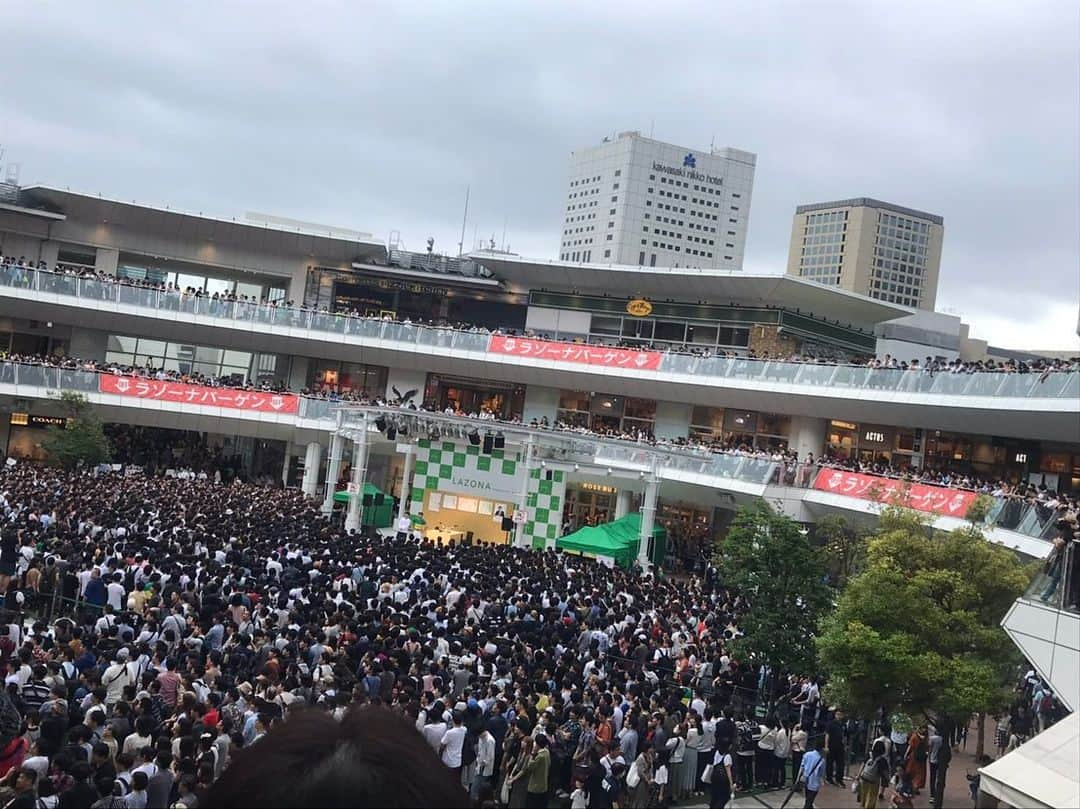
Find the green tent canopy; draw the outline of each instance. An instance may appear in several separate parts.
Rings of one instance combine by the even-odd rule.
[[[629,514],[617,520],[597,526],[587,526],[556,541],[556,549],[612,558],[619,567],[628,568],[632,566],[637,557],[641,524],[640,514]],[[653,528],[654,543],[651,560],[654,565],[662,565],[666,551],[666,532],[660,525]]]
[[[373,504],[378,495],[382,495],[382,504],[365,506],[362,511],[362,525],[377,528],[387,528],[393,524],[394,504],[394,498],[381,490],[370,482],[364,482],[362,491],[363,497],[370,497]],[[350,496],[349,491],[340,491],[335,493],[334,502],[348,504]]]

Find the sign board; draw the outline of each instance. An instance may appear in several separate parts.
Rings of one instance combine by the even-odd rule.
[[[886,505],[899,505],[923,512],[960,518],[964,518],[968,509],[978,496],[974,491],[964,491],[833,469],[822,469],[814,482],[813,489],[851,497],[879,502]]]
[[[645,317],[652,313],[653,307],[649,301],[644,299],[633,299],[626,304],[626,312],[632,316],[637,317]]]
[[[212,387],[145,378],[106,374],[99,376],[99,389],[101,393],[181,404],[187,404],[268,413],[297,414],[299,407],[299,399],[296,395],[259,391]]]
[[[627,349],[595,345],[542,340],[501,335],[492,335],[487,353],[574,364],[644,370],[658,370],[663,354],[657,351]]]

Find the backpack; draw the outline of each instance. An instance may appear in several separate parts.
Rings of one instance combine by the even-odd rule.
[[[753,739],[753,729],[751,725],[747,724],[739,725],[738,732],[738,753],[754,752],[756,746]]]
[[[880,777],[878,765],[880,759],[871,757],[865,762],[859,775],[859,779],[867,783],[876,784],[880,783]]]

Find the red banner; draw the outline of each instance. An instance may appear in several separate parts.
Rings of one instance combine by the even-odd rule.
[[[492,335],[488,351],[492,353],[598,366],[653,370],[659,369],[662,352],[636,350],[583,344],[549,341],[500,335]]]
[[[919,511],[960,518],[965,517],[968,509],[977,497],[976,493],[840,470],[821,469],[814,483],[814,489],[857,498],[876,501],[886,505],[900,505]]]
[[[189,404],[261,412],[292,414],[298,413],[298,399],[296,395],[195,385],[145,378],[104,374],[100,376],[99,391],[103,393],[184,404]]]

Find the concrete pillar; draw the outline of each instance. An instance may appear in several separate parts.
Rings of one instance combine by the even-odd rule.
[[[95,264],[95,270],[100,273],[104,273],[115,276],[117,271],[118,266],[119,250],[114,248],[99,247],[96,251]]]
[[[531,478],[535,449],[535,436],[531,434],[525,447],[523,472],[517,508],[523,512],[527,509],[528,490]],[[529,540],[525,532],[525,520],[515,526],[515,536],[514,543],[516,547],[528,547]]]
[[[354,530],[359,532],[362,522],[362,511],[363,485],[365,481],[368,451],[368,422],[366,413],[354,438],[353,466],[352,479],[354,491],[349,495],[348,509],[345,524],[346,531]]]
[[[824,453],[828,424],[826,419],[799,416],[792,416],[790,420],[789,449],[798,453],[800,460],[804,459],[810,452],[817,461]]]
[[[58,261],[59,243],[50,240],[41,242],[39,246],[39,251],[38,260],[45,261],[48,268],[53,269]]]
[[[647,480],[641,511],[641,518],[639,538],[639,548],[637,559],[639,565],[644,572],[650,570],[650,562],[648,554],[650,540],[654,526],[660,479],[656,476],[655,469]]]
[[[310,363],[309,357],[294,356],[291,361],[289,377],[289,385],[291,389],[298,390],[307,387]]]
[[[413,467],[415,455],[415,445],[411,442],[406,445],[406,451],[404,457],[404,463],[401,487],[398,506],[398,520],[408,514],[411,498]]]
[[[284,460],[281,476],[283,488],[287,488],[289,483],[288,479],[293,450],[293,446],[291,441],[287,441],[285,445]]]
[[[621,488],[617,490],[615,506],[614,519],[617,520],[629,514],[632,502],[632,491],[627,488]]]
[[[549,424],[553,425],[556,422],[560,391],[553,388],[548,388],[530,384],[526,388],[524,400],[522,420],[525,424],[529,424],[533,419],[540,423],[543,418],[547,418]]]
[[[306,497],[313,498],[317,495],[318,481],[322,458],[322,446],[318,441],[308,443],[306,448],[304,469],[302,481],[302,490]]]
[[[672,440],[688,438],[692,409],[692,405],[661,401],[657,401],[653,433],[656,438]]]
[[[324,514],[330,514],[333,510],[334,498],[340,473],[345,441],[345,437],[335,432],[331,440],[324,501],[321,509]]]

